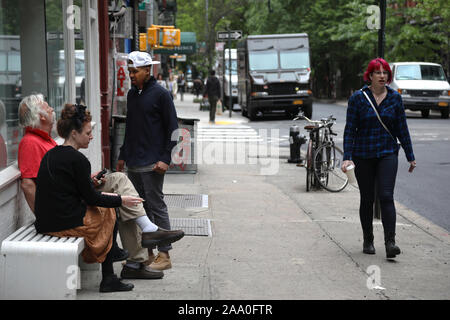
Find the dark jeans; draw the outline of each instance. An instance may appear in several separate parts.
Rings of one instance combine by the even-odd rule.
[[[145,172],[134,172],[128,171],[128,176],[135,188],[141,198],[145,199],[144,206],[147,215],[151,221],[159,227],[167,230],[171,230],[167,206],[164,200],[163,188],[164,178],[165,174],[159,174],[153,171]],[[160,247],[158,247],[158,251],[162,251],[167,252],[172,249],[171,245]]]
[[[209,96],[209,98],[208,98],[210,106],[209,121],[214,122],[215,120],[216,109],[218,98],[217,96]]]
[[[377,184],[378,196],[380,200],[381,214],[383,227],[385,232],[390,232],[395,233],[396,213],[393,196],[398,166],[398,154],[394,153],[381,158],[367,159],[353,158],[355,165],[355,172],[360,192],[360,219],[362,227],[364,233],[372,231],[375,184]]]

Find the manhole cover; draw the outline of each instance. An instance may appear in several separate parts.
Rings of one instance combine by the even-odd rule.
[[[168,207],[183,208],[208,208],[208,195],[200,194],[167,194],[163,197]]]
[[[174,230],[180,229],[184,231],[186,236],[212,236],[210,223],[210,219],[204,219],[182,218],[170,218],[171,229]]]

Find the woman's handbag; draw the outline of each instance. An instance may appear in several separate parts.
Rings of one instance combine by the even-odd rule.
[[[369,102],[373,109],[378,119],[384,128],[389,134],[395,142],[399,145],[400,145],[400,143],[397,138],[396,138],[392,135],[390,131],[387,127],[383,122],[378,112],[372,102],[368,96],[366,92],[365,92],[361,89],[360,89],[361,91],[365,96]]]

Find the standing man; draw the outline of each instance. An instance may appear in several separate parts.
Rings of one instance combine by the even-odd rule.
[[[210,106],[209,121],[210,124],[214,124],[215,122],[216,106],[221,92],[219,79],[215,76],[215,71],[211,69],[210,74],[210,75],[207,80],[205,88],[204,97],[208,97],[209,102]]]
[[[170,222],[167,207],[164,201],[163,186],[165,174],[171,161],[171,152],[176,143],[172,138],[172,134],[178,127],[176,110],[170,92],[159,85],[156,80],[151,74],[152,65],[161,63],[157,61],[153,61],[150,55],[145,52],[134,51],[128,55],[128,69],[132,86],[127,95],[127,113],[125,135],[118,159],[116,171],[123,171],[126,163],[129,178],[133,183],[140,196],[145,199],[144,207],[151,221],[162,228],[170,230]],[[155,259],[150,265],[151,269],[164,270],[171,268],[171,263],[169,252],[172,248],[171,244],[164,246],[158,246],[158,254],[156,258],[152,249],[148,249],[149,260]]]

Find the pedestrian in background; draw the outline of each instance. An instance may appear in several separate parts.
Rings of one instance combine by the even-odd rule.
[[[166,89],[168,89],[168,86],[166,80],[164,80],[163,75],[160,73],[158,73],[157,78],[157,83],[161,86]]]
[[[200,94],[203,90],[203,83],[201,79],[200,78],[196,78],[194,81],[193,85],[195,94],[196,94],[196,98],[198,98]]]
[[[172,140],[172,133],[178,129],[178,120],[174,104],[169,92],[156,83],[156,79],[151,74],[151,65],[160,63],[157,61],[153,61],[148,53],[135,51],[129,54],[128,68],[132,86],[127,95],[127,114],[124,141],[119,154],[116,171],[123,171],[126,163],[128,170],[128,176],[133,183],[140,196],[145,199],[144,207],[151,221],[165,230],[170,230],[170,221],[167,206],[164,200],[163,186],[165,174],[169,167],[171,160],[171,152],[178,139]],[[158,246],[158,254],[155,258],[152,248],[148,250],[151,269],[164,270],[172,267],[169,252],[172,248],[171,244]],[[179,235],[180,240],[185,234],[180,230]]]
[[[387,258],[393,258],[402,252],[395,243],[396,227],[396,213],[393,196],[398,165],[399,140],[407,158],[410,164],[409,172],[413,172],[416,164],[401,95],[387,85],[392,81],[392,72],[387,62],[383,59],[378,58],[370,61],[364,75],[364,80],[370,83],[354,93],[349,99],[344,137],[344,160],[341,167],[344,173],[349,165],[355,165],[355,171],[360,193],[360,206],[359,211],[363,234],[363,252],[367,254],[375,254],[373,228],[373,210],[375,187],[376,185],[380,202],[386,253]]]
[[[178,78],[177,80],[177,84],[178,90],[180,93],[180,100],[183,101],[183,97],[184,95],[186,82],[185,81],[184,75],[185,74],[181,73]]]
[[[172,96],[173,100],[175,100],[177,96],[178,88],[177,81],[174,77],[173,74],[170,74],[169,77],[168,85],[168,89]]]
[[[210,75],[207,80],[205,88],[204,97],[207,97],[209,101],[210,107],[209,117],[209,121],[210,125],[215,123],[216,108],[217,102],[220,96],[220,92],[221,92],[219,79],[215,76],[215,71],[211,69],[210,74]]]

